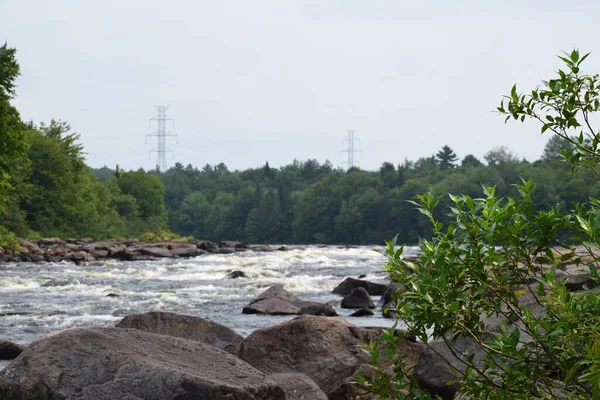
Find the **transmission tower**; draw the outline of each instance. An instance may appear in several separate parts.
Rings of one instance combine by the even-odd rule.
[[[156,169],[160,171],[167,171],[166,153],[172,153],[174,159],[174,152],[166,147],[166,138],[169,136],[174,136],[177,140],[177,135],[169,132],[166,129],[167,121],[172,121],[174,127],[174,120],[166,115],[167,106],[156,106],[158,113],[155,117],[150,119],[149,126],[151,127],[154,120],[157,124],[157,130],[154,132],[146,135],[146,144],[149,137],[158,137],[158,146],[150,151],[150,154],[154,152],[157,153]]]
[[[347,146],[340,152],[347,153],[347,160],[348,170],[356,166],[356,159],[355,154],[361,151],[356,148],[356,142],[360,141],[355,136],[355,130],[348,130],[348,138],[343,140],[344,145]]]

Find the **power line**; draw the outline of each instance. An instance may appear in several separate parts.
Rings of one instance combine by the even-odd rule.
[[[356,166],[356,159],[355,155],[361,151],[356,148],[356,142],[360,142],[360,140],[356,138],[354,130],[348,130],[348,138],[343,140],[343,143],[348,145],[340,151],[347,154],[347,162],[348,170]]]
[[[166,125],[167,121],[172,121],[174,126],[174,120],[166,115],[167,106],[156,106],[158,113],[155,117],[150,119],[149,126],[151,127],[154,120],[157,124],[157,130],[154,132],[146,135],[146,144],[149,136],[158,138],[158,146],[150,151],[150,154],[154,152],[157,153],[156,169],[160,171],[167,171],[166,153],[172,153],[174,159],[174,152],[166,147],[166,137],[173,136],[177,139],[177,135],[169,132],[166,129]]]

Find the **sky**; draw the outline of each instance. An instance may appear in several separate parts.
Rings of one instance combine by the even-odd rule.
[[[538,159],[549,136],[542,136],[536,123],[505,123],[494,109],[515,82],[523,89],[533,89],[541,80],[551,78],[561,65],[556,55],[565,50],[592,51],[584,70],[600,73],[600,51],[596,51],[600,28],[595,19],[600,13],[600,1],[515,0],[493,1],[315,0],[86,0],[0,0],[0,41],[17,48],[22,73],[14,102],[24,120],[39,122],[55,119],[67,121],[81,137],[90,167],[154,168],[157,156],[148,152],[156,146],[149,124],[157,105],[169,106],[168,114],[176,123],[168,129],[179,136],[167,141],[174,153],[167,162],[198,166],[223,162],[232,170],[264,165],[279,166],[306,159],[329,160],[335,166],[345,166],[344,139],[351,128],[357,133],[357,165],[373,171],[385,161],[397,163],[431,155],[448,144],[460,158],[472,153],[480,159],[495,146],[505,146],[528,160]]]

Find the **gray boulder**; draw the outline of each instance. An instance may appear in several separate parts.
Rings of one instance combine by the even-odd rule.
[[[377,296],[381,296],[385,292],[387,288],[387,284],[376,283],[354,278],[348,277],[335,288],[333,289],[332,293],[344,296],[349,294],[353,289],[361,287],[365,289],[369,295]]]
[[[369,308],[373,308],[375,307],[371,298],[366,290],[366,289],[359,287],[354,289],[347,295],[343,298],[341,305],[342,308],[352,309]]]
[[[10,400],[78,399],[83,400],[124,399],[130,400],[199,399],[279,400],[287,397],[282,384],[268,378],[262,373],[231,354],[203,343],[170,336],[152,334],[134,329],[102,328],[98,329],[76,329],[62,332],[36,341],[23,352],[21,356],[0,373],[0,398]]]
[[[142,255],[149,256],[159,258],[170,258],[173,256],[170,250],[166,249],[167,248],[155,247],[142,247],[136,250]]]
[[[231,329],[227,327],[199,317],[165,312],[149,312],[149,313],[133,315],[124,317],[116,326],[118,328],[131,328],[153,333],[183,338],[198,341],[224,350],[232,354],[237,355],[241,344],[244,338]]]
[[[379,337],[384,328],[363,328],[357,327],[340,318],[312,316],[305,315],[277,325],[256,330],[244,340],[240,349],[240,358],[266,374],[297,372],[307,374],[327,394],[343,384],[345,379],[352,376],[361,365],[369,362],[369,356],[360,347]]]

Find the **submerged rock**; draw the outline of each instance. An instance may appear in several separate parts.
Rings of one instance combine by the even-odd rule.
[[[243,271],[235,270],[237,271],[233,271],[226,276],[225,278],[233,279],[240,278],[248,278],[248,277]]]
[[[238,353],[243,337],[231,329],[222,325],[216,323],[196,316],[183,315],[167,312],[149,312],[149,313],[127,316],[120,321],[116,326],[118,328],[132,328],[158,334],[178,337],[198,341],[224,350],[234,354]]]

